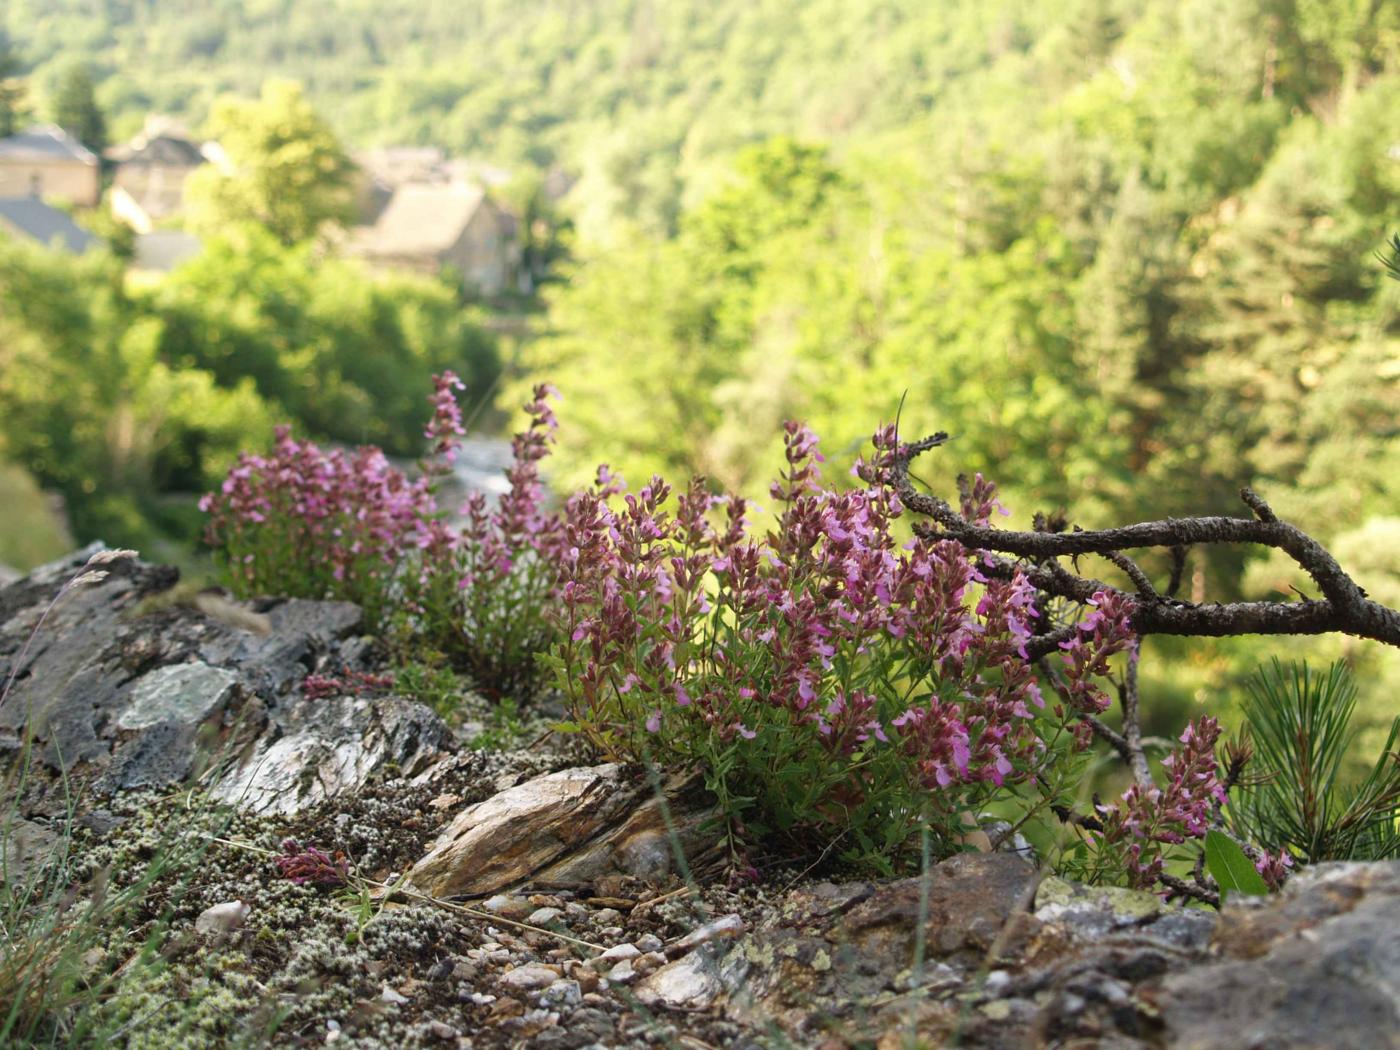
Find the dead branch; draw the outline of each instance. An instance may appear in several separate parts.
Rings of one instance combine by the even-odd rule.
[[[1133,626],[1140,636],[1155,634],[1209,637],[1340,633],[1400,646],[1400,613],[1371,600],[1320,543],[1295,526],[1279,519],[1263,499],[1246,487],[1240,495],[1254,517],[1204,516],[1151,521],[1110,529],[1057,532],[1001,530],[968,521],[943,499],[917,490],[910,479],[909,465],[919,454],[944,443],[948,436],[940,433],[903,447],[892,457],[892,481],[905,507],[930,520],[915,525],[915,533],[930,540],[953,539],[970,549],[1012,556],[1014,560],[992,559],[987,568],[996,575],[1019,570],[1043,593],[1084,603],[1097,591],[1128,592],[1066,568],[1056,559],[1091,554],[1102,555],[1126,571],[1135,584]],[[1310,575],[1324,597],[1319,600],[1197,603],[1169,597],[1179,583],[1185,548],[1197,545],[1254,543],[1283,551]],[[1134,562],[1126,562],[1125,550],[1164,548],[1173,556],[1172,585],[1165,595],[1157,592]],[[1070,627],[1034,637],[1026,648],[1033,659],[1053,651],[1075,631]]]

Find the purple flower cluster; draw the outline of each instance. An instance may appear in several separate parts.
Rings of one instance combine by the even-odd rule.
[[[375,448],[325,450],[310,441],[297,441],[286,426],[277,428],[275,445],[269,456],[242,453],[219,491],[203,497],[199,506],[209,516],[205,539],[221,551],[235,589],[244,594],[266,593],[345,598],[362,603],[371,619],[378,615],[400,564],[422,522],[437,511],[427,479],[411,481]]]
[[[314,846],[303,846],[294,839],[285,839],[281,845],[282,853],[273,858],[273,862],[282,876],[297,885],[310,884],[331,887],[345,885],[349,878],[349,864],[344,854],[338,851],[333,856]]]
[[[1279,891],[1290,875],[1293,864],[1293,859],[1286,849],[1280,849],[1276,855],[1271,855],[1265,852],[1254,862],[1256,869],[1270,890]]]
[[[817,437],[791,422],[785,428],[786,466],[770,493],[782,505],[775,530],[763,536],[750,531],[744,500],[711,498],[697,480],[668,512],[670,489],[659,477],[632,493],[604,470],[595,489],[575,496],[566,507],[560,556],[558,683],[570,701],[573,720],[602,749],[623,756],[663,755],[780,780],[797,768],[812,811],[844,814],[865,806],[916,813],[929,806],[951,814],[991,789],[1037,779],[1049,758],[1045,737],[1051,722],[1026,650],[1038,613],[1034,588],[1018,569],[1003,578],[985,575],[985,557],[952,541],[899,540],[894,527],[904,508],[885,480],[895,438],[890,427],[875,436],[877,459],[856,469],[871,483],[865,490],[839,491],[823,487]],[[1065,655],[1077,709],[1098,712],[1108,701],[1093,680],[1107,672],[1107,657],[1130,642],[1129,606],[1104,595]],[[979,515],[996,508],[995,487],[980,477],[971,489]],[[752,795],[755,785],[733,783],[734,793]]]
[[[1162,761],[1162,770],[1167,779],[1166,787],[1132,785],[1114,806],[1099,806],[1103,828],[1098,834],[1100,845],[1120,859],[1134,886],[1142,888],[1153,886],[1164,867],[1163,848],[1205,836],[1216,808],[1226,802],[1226,791],[1218,776],[1215,746],[1222,730],[1218,722],[1207,715],[1187,725],[1180,738],[1180,747]]]
[[[413,630],[432,646],[478,676],[486,689],[524,689],[535,676],[535,655],[548,647],[549,631],[541,616],[554,584],[555,551],[562,533],[558,516],[547,514],[539,463],[548,453],[557,424],[548,400],[557,394],[547,385],[538,386],[528,407],[530,425],[514,439],[508,491],[493,509],[479,492],[461,509],[462,525],[451,525],[437,501],[437,484],[449,473],[464,431],[456,395],[464,386],[451,371],[435,376],[431,418],[424,432],[430,448],[419,477],[411,480],[376,449],[326,450],[279,427],[271,455],[242,454],[219,491],[205,496],[200,506],[209,516],[205,536],[224,558],[231,584],[240,595],[264,594],[347,599],[362,605],[369,623],[379,625],[390,608],[411,614]]]

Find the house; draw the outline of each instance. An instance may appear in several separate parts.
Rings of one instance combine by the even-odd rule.
[[[82,254],[97,243],[97,237],[80,227],[64,212],[34,197],[0,197],[0,232],[34,241],[40,244],[75,254]]]
[[[159,224],[178,214],[182,208],[186,179],[207,161],[202,148],[173,126],[157,118],[148,119],[146,130],[128,143],[108,151],[107,157],[115,165],[110,200],[113,214],[141,234],[149,233]]]
[[[54,125],[37,125],[27,130],[0,140],[0,198],[56,198],[77,206],[89,207],[97,205],[100,195],[101,170],[98,157],[61,128]]]
[[[460,273],[465,287],[486,295],[496,295],[505,289],[515,266],[516,245],[509,235],[509,222],[481,187],[459,182],[410,183],[397,187],[373,224],[356,228],[346,245],[348,254],[359,256],[376,268],[408,270],[435,275],[450,266]]]

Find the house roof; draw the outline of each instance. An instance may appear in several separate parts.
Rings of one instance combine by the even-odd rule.
[[[456,243],[486,199],[482,188],[457,184],[411,184],[398,188],[373,226],[361,229],[355,236],[354,247],[360,254],[372,256],[433,256],[445,251]]]
[[[80,227],[64,212],[32,197],[0,198],[0,228],[47,246],[57,244],[64,250],[78,255],[96,244],[96,237]]]
[[[445,180],[446,174],[443,169],[446,159],[445,151],[437,147],[394,146],[356,152],[353,158],[359,166],[373,177],[391,186],[396,186],[415,182]]]
[[[144,166],[194,167],[204,163],[205,159],[198,145],[184,136],[168,133],[151,136],[139,136],[131,142],[108,151],[108,157],[122,166],[128,164]]]
[[[11,160],[30,163],[37,162],[67,161],[94,166],[98,164],[98,158],[75,138],[56,125],[36,125],[24,131],[0,140],[0,162]]]

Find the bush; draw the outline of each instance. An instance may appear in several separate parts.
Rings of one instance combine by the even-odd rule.
[[[347,452],[296,439],[281,426],[271,455],[242,454],[219,490],[200,501],[209,517],[205,535],[222,564],[226,581],[237,596],[269,595],[348,600],[361,605],[370,628],[393,627],[415,647],[432,649],[473,675],[488,692],[528,694],[538,679],[535,660],[553,638],[542,614],[554,584],[552,551],[559,521],[542,512],[544,494],[536,463],[546,454],[554,425],[546,387],[537,389],[531,426],[515,439],[509,491],[492,510],[478,494],[467,501],[465,524],[454,527],[437,503],[437,484],[449,471],[463,429],[455,394],[464,387],[451,371],[435,377],[434,414],[424,434],[432,445],[418,478],[410,479],[373,446]]]
[[[771,492],[782,508],[774,532],[754,535],[743,499],[724,500],[725,527],[712,528],[708,515],[716,502],[697,479],[668,514],[669,487],[658,477],[633,494],[602,470],[595,490],[573,497],[566,511],[557,618],[563,637],[549,657],[577,729],[602,751],[614,756],[700,766],[730,823],[749,831],[851,833],[851,854],[873,859],[900,849],[921,826],[933,830],[943,851],[955,850],[971,813],[1022,785],[1051,783],[1059,761],[1088,743],[1077,715],[1109,704],[1094,680],[1108,671],[1107,657],[1128,645],[1127,608],[1104,599],[1063,654],[1067,702],[1047,707],[1025,649],[1037,611],[1036,592],[1019,570],[1008,579],[987,578],[979,570],[979,555],[953,542],[915,539],[901,546],[894,528],[903,508],[884,480],[883,457],[895,449],[893,427],[875,436],[880,459],[857,467],[870,488],[841,494],[822,487],[816,437],[792,422],[786,426],[786,470]],[[994,486],[978,477],[968,510],[983,521],[997,507]]]

